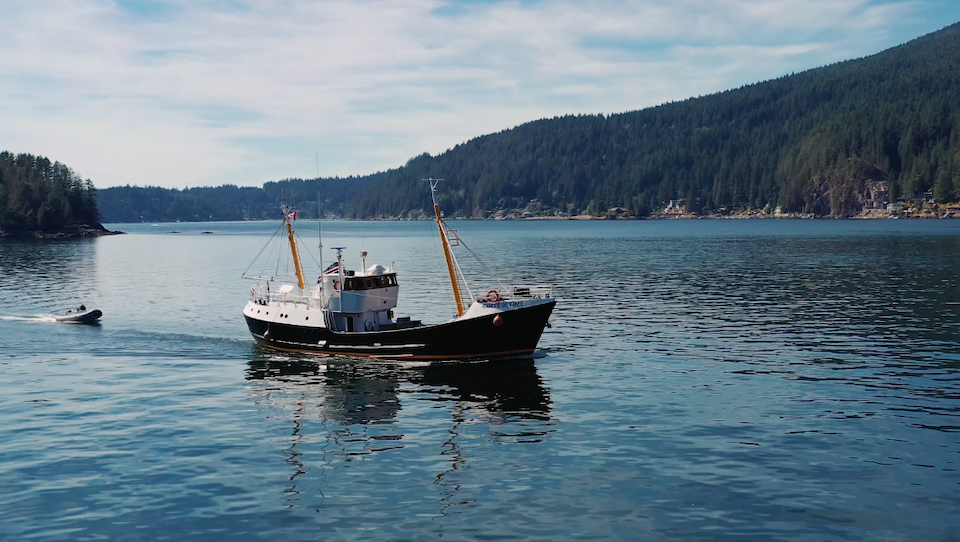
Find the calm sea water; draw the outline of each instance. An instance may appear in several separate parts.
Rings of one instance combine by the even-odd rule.
[[[960,540],[960,221],[887,221],[455,222],[485,268],[461,256],[479,291],[495,285],[480,278],[499,275],[506,283],[552,283],[561,299],[536,359],[509,363],[414,365],[273,354],[254,345],[239,314],[251,284],[239,278],[278,224],[240,223],[110,225],[130,234],[90,240],[0,243],[0,539],[7,540],[684,540]],[[438,244],[431,223],[324,223],[324,244],[344,247],[353,267],[364,249],[371,263],[396,264],[401,282],[400,314],[438,322],[453,314]],[[81,303],[104,310],[102,326],[56,325],[49,316]],[[316,223],[299,224],[303,245],[317,246]]]

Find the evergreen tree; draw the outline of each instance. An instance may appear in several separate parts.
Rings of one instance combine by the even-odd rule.
[[[97,219],[98,215],[97,202],[90,179],[84,180],[75,172],[64,164],[50,162],[48,158],[26,154],[14,154],[5,151],[0,153],[0,231],[20,233],[39,232],[55,233],[65,229],[82,226],[97,229],[102,228]]]

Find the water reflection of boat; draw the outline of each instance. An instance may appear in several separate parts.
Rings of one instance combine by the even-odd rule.
[[[436,364],[423,368],[414,380],[416,383],[432,386],[444,386],[449,388],[443,395],[458,402],[479,404],[491,414],[542,419],[549,419],[551,402],[550,396],[539,375],[533,360],[526,359],[497,364],[495,369],[488,363],[458,363]]]
[[[266,380],[278,384],[269,389],[275,396],[278,390],[300,400],[308,397],[317,399],[317,415],[344,425],[360,425],[389,420],[395,417],[401,409],[400,386],[405,383],[420,386],[427,400],[454,401],[464,407],[480,407],[494,415],[549,420],[551,404],[550,395],[537,371],[533,360],[525,359],[498,362],[494,368],[490,362],[457,363],[451,362],[418,367],[405,367],[400,365],[360,363],[349,360],[326,359],[324,364],[307,357],[281,358],[258,355],[248,362],[247,380]]]
[[[295,358],[282,360],[260,357],[248,362],[247,380],[267,380],[277,385],[269,390],[276,396],[278,391],[297,400],[311,400],[314,416],[346,426],[361,425],[393,419],[399,410],[399,388],[401,380],[390,371],[359,365],[351,362],[319,364],[308,359]]]
[[[287,249],[277,251],[277,264],[268,268],[278,270],[282,256],[289,251],[295,276],[285,283],[272,275],[246,276],[257,281],[243,310],[248,329],[258,343],[276,350],[408,360],[453,360],[506,358],[531,355],[535,349],[556,303],[549,285],[526,285],[489,289],[486,294],[475,295],[468,285],[451,247],[463,245],[457,233],[444,222],[435,196],[436,180],[431,179],[435,217],[445,258],[456,309],[456,317],[446,322],[427,324],[408,318],[393,318],[397,306],[399,283],[394,268],[377,265],[366,267],[366,251],[361,252],[361,267],[357,270],[348,270],[342,252],[346,247],[336,247],[336,262],[324,269],[321,249],[320,274],[316,287],[306,285],[293,225],[298,212],[287,213],[280,227],[261,252],[276,240]]]
[[[322,480],[330,469],[366,456],[403,448],[409,444],[410,437],[402,432],[403,423],[394,423],[407,401],[434,401],[449,408],[450,413],[445,440],[436,443],[436,455],[443,458],[443,467],[434,472],[434,482],[439,488],[439,514],[444,515],[450,507],[468,504],[460,495],[461,487],[453,474],[468,462],[472,447],[461,443],[460,431],[478,421],[487,423],[490,440],[517,443],[537,443],[552,431],[550,394],[531,359],[490,362],[451,362],[414,367],[379,363],[364,363],[342,358],[324,358],[322,363],[308,356],[280,357],[258,346],[248,364],[246,379],[263,383],[250,389],[259,406],[281,410],[292,422],[288,445],[282,450],[292,470],[291,485],[283,492],[291,507],[298,505],[303,491],[309,486],[301,478],[311,471]],[[416,445],[423,447],[426,443],[418,439]],[[324,499],[321,481],[320,498]]]

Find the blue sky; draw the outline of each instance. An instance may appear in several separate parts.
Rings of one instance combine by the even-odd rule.
[[[960,21],[960,3],[955,0],[661,0],[530,1],[354,0],[3,0],[0,25],[0,150],[41,154],[68,164],[100,188],[125,184],[176,187],[226,184],[259,185],[268,180],[316,176],[318,152],[321,176],[361,175],[395,167],[422,153],[438,154],[466,140],[536,119],[567,114],[624,112],[711,93],[877,52]]]

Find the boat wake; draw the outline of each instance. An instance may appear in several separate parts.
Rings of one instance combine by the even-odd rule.
[[[35,322],[50,323],[56,323],[58,318],[54,315],[42,314],[41,315],[31,316],[0,316],[0,320],[13,321]]]

